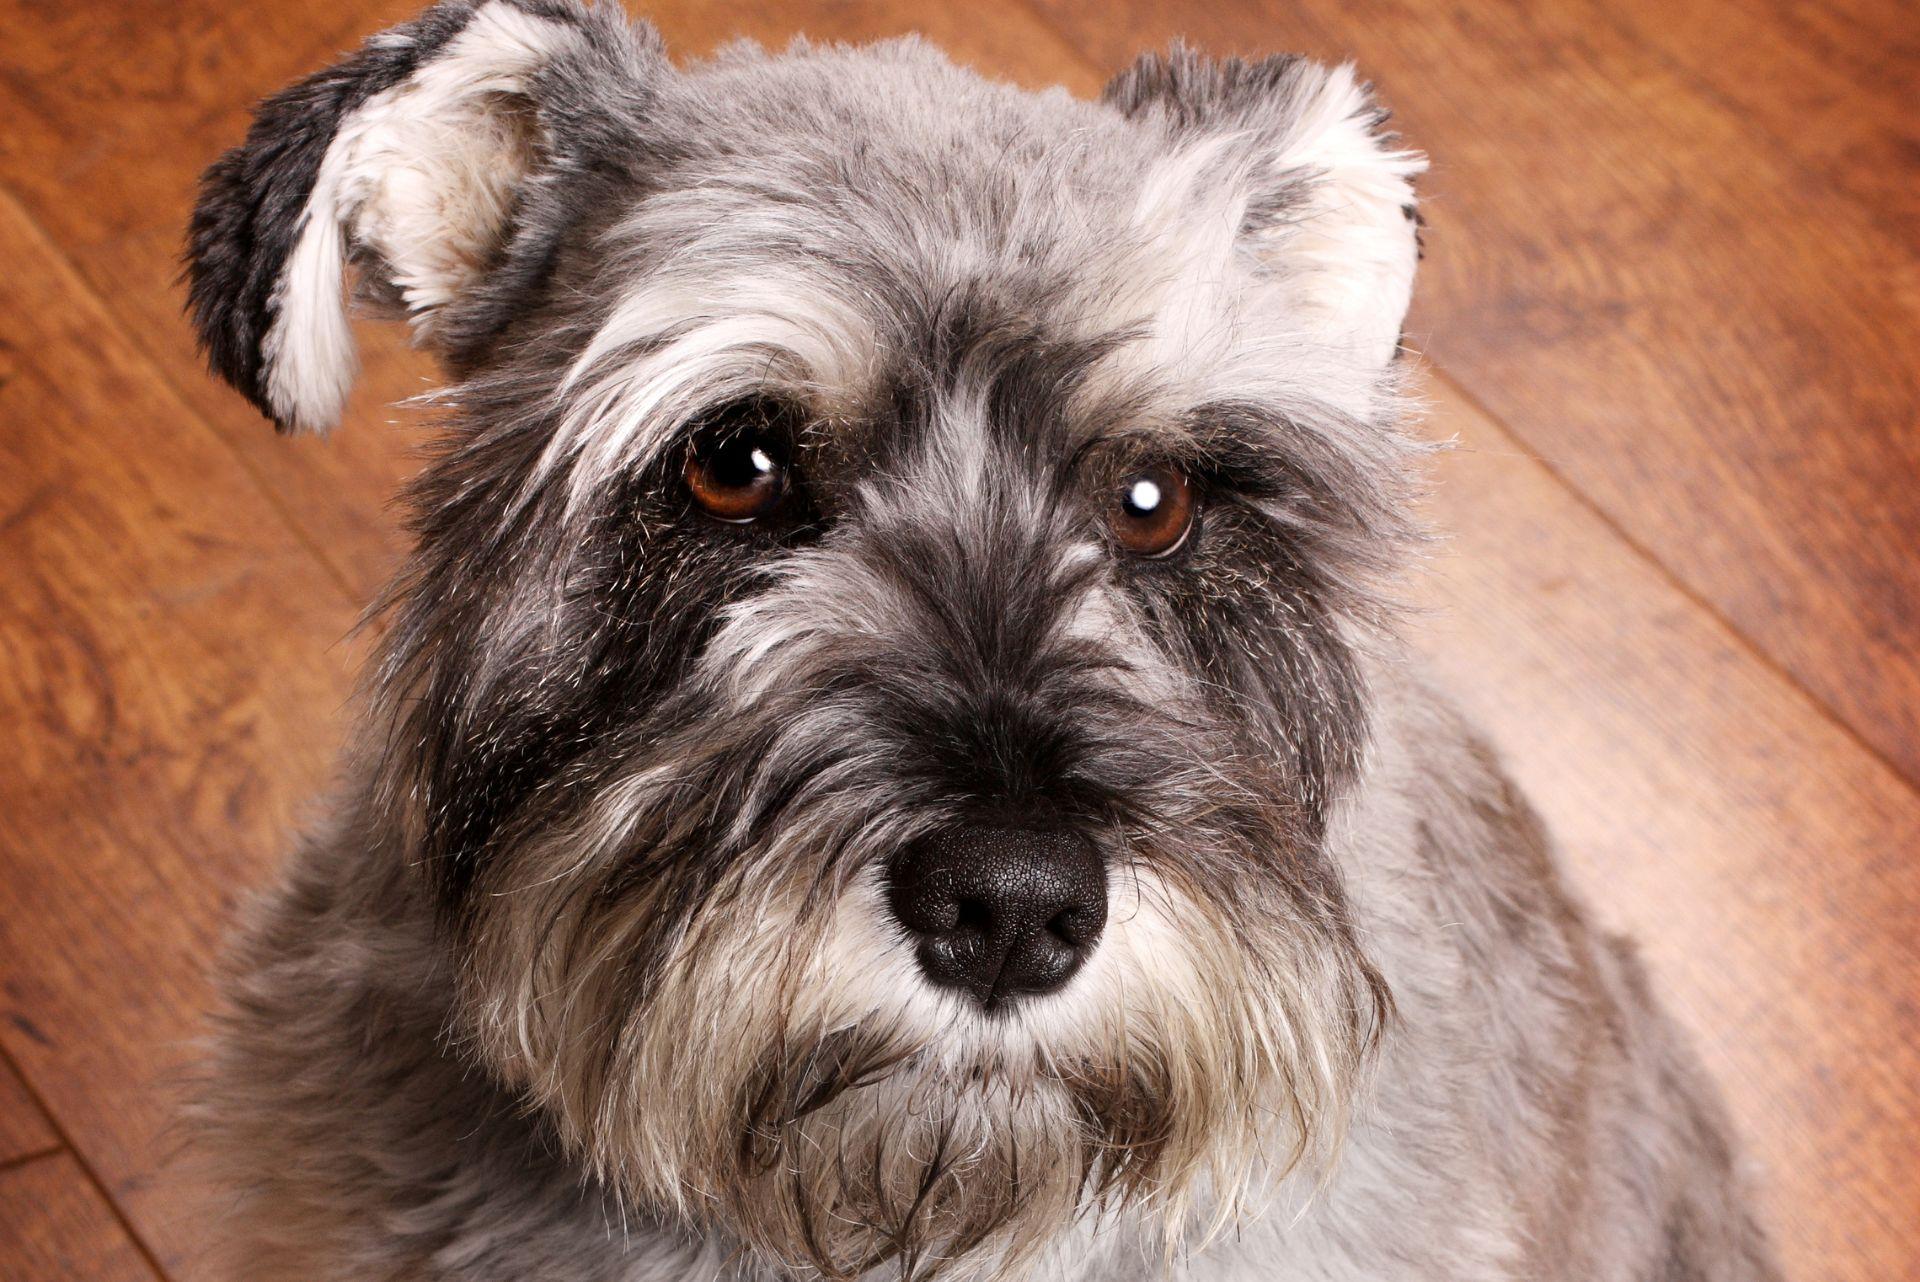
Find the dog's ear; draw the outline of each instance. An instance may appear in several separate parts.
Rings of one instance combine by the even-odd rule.
[[[1241,233],[1261,261],[1287,283],[1303,316],[1370,366],[1385,367],[1397,351],[1419,253],[1418,224],[1412,179],[1426,168],[1423,155],[1396,147],[1397,138],[1384,130],[1387,116],[1349,66],[1329,67],[1287,55],[1250,63],[1239,59],[1212,60],[1177,45],[1167,55],[1147,54],[1108,84],[1104,100],[1130,118],[1157,122],[1182,149],[1205,143],[1233,159],[1239,187]]]
[[[452,0],[368,41],[358,52],[264,102],[244,142],[207,170],[191,225],[187,258],[190,312],[210,365],[283,429],[324,429],[336,423],[357,366],[347,312],[345,268],[357,266],[363,295],[403,309],[420,341],[448,355],[456,340],[448,322],[487,279],[507,271],[532,282],[542,275],[562,216],[551,190],[568,172],[585,173],[621,150],[603,135],[640,112],[667,67],[651,28],[631,28],[615,3],[588,7],[573,0]],[[537,221],[527,214],[536,187],[548,207]]]

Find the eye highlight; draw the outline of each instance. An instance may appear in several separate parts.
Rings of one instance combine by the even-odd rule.
[[[766,427],[764,417],[733,418],[695,436],[687,451],[683,476],[688,492],[698,506],[714,518],[731,523],[747,523],[770,515],[781,507],[791,488],[790,463],[786,442]]]
[[[1193,523],[1196,506],[1194,490],[1186,475],[1173,467],[1158,465],[1134,470],[1121,478],[1108,504],[1107,521],[1114,538],[1124,550],[1136,556],[1150,558],[1169,555],[1185,542]]]

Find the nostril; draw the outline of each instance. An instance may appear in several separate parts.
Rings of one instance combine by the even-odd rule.
[[[1072,833],[994,828],[964,828],[938,834],[905,850],[889,872],[888,896],[895,917],[916,939],[921,971],[936,984],[965,991],[992,1010],[1004,996],[1053,992],[1069,980],[1096,945],[1106,921],[1106,877],[1103,863],[1092,844]]]
[[[1061,911],[1047,923],[1050,933],[1069,946],[1077,948],[1092,942],[1099,934],[1102,923],[1095,923],[1090,912],[1077,908]]]
[[[974,932],[984,935],[991,933],[993,922],[993,915],[988,905],[980,899],[965,898],[959,901],[952,930]]]

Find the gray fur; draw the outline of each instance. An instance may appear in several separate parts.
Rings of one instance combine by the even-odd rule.
[[[411,494],[416,533],[335,806],[252,915],[225,973],[228,1002],[197,1121],[209,1166],[236,1205],[224,1239],[233,1277],[343,1279],[1198,1278],[1760,1281],[1775,1276],[1741,1200],[1723,1120],[1622,947],[1595,934],[1558,880],[1540,828],[1474,736],[1407,670],[1387,597],[1417,532],[1407,513],[1419,449],[1400,431],[1393,352],[1414,252],[1410,156],[1346,76],[1297,60],[1145,59],[1096,104],[986,84],[920,44],[733,52],[680,71],[614,13],[545,0],[442,5],[267,107],[248,143],[211,171],[192,245],[196,313],[217,369],[283,422],[322,423],[349,368],[326,330],[336,258],[360,265],[362,295],[401,309],[450,367],[445,444]],[[991,1016],[921,980],[881,890],[898,851],[950,825],[1011,822],[1073,831],[1101,853],[1112,907],[1102,943],[1064,990]],[[777,518],[735,529],[699,515],[680,482],[680,461],[708,433],[779,433],[804,479]],[[1129,560],[1103,532],[1104,494],[1146,462],[1178,467],[1202,493],[1197,526],[1164,560]]]

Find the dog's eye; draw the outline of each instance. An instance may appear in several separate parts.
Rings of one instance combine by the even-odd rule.
[[[700,507],[715,518],[734,523],[752,522],[776,511],[789,493],[789,468],[786,447],[775,435],[752,425],[737,425],[696,435],[687,452],[684,477],[689,492]]]
[[[1152,466],[1124,476],[1110,504],[1107,519],[1117,543],[1129,553],[1148,558],[1169,555],[1183,544],[1193,524],[1196,504],[1192,485],[1182,473],[1167,466]]]

